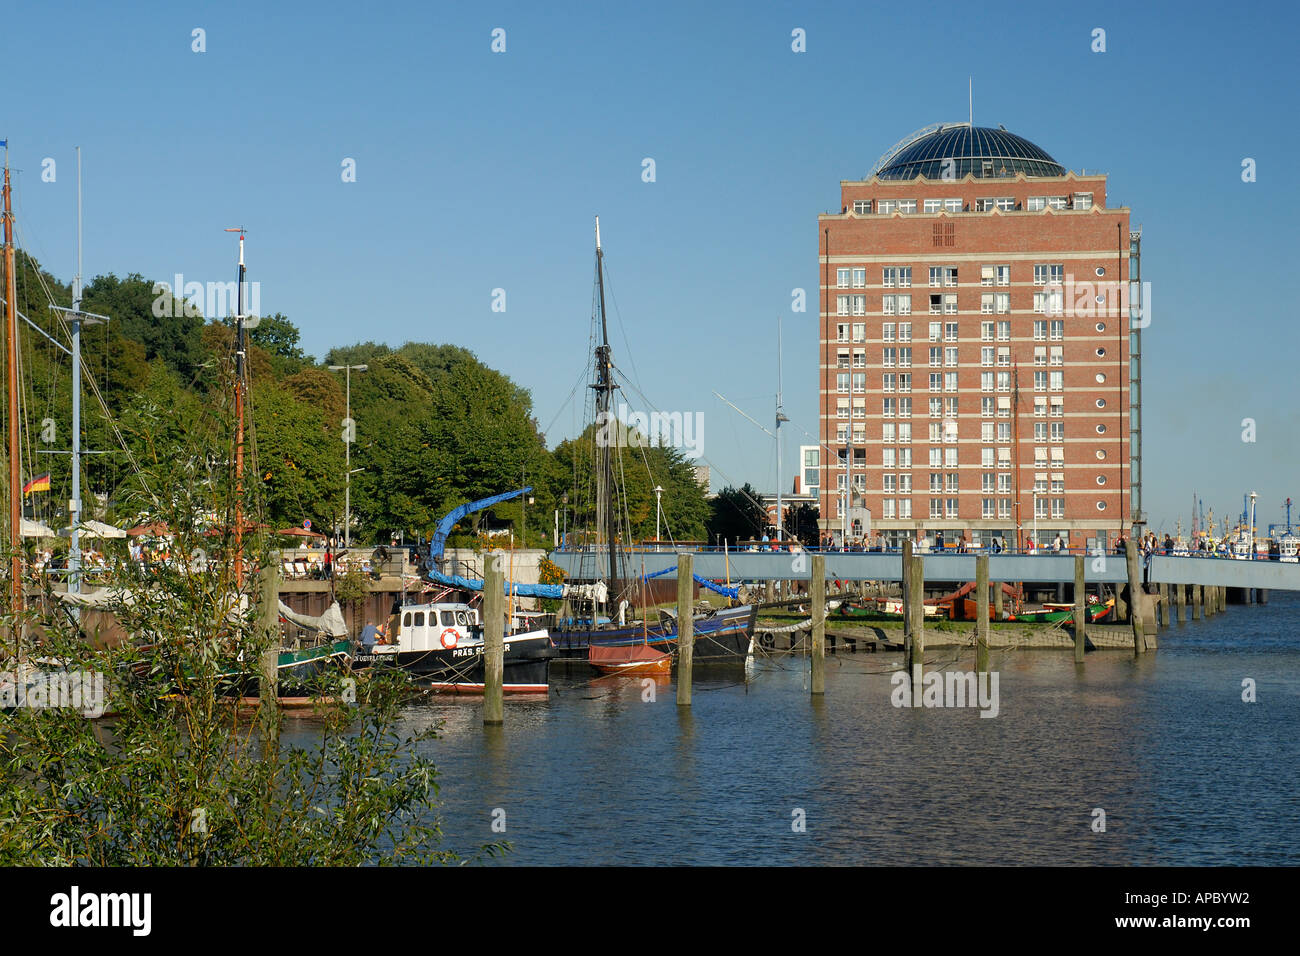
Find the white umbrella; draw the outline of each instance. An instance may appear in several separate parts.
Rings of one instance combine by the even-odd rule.
[[[21,521],[21,536],[25,538],[42,538],[47,537],[51,538],[56,537],[56,532],[48,526],[42,523],[24,518]]]
[[[109,538],[123,538],[128,535],[125,531],[116,527],[92,519],[84,522],[78,527],[79,535],[88,537]],[[71,528],[59,532],[63,536],[70,536]]]

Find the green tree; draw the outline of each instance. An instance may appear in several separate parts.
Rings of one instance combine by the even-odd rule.
[[[767,511],[761,506],[761,494],[747,483],[738,489],[729,486],[721,491],[711,502],[711,514],[708,526],[709,541],[727,542],[734,546],[739,541],[755,539],[767,531],[769,525]]]
[[[83,301],[84,310],[110,316],[117,332],[143,345],[146,360],[161,359],[187,382],[191,380],[202,361],[200,334],[204,324],[200,304],[191,302],[181,303],[167,290],[134,272],[122,280],[113,274],[97,276],[85,287]]]

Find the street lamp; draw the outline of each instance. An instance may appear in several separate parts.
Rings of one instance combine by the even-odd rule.
[[[327,366],[330,371],[345,371],[346,387],[346,408],[345,417],[342,423],[342,439],[345,444],[345,505],[344,528],[344,548],[350,548],[350,480],[352,472],[350,465],[350,447],[355,439],[355,424],[350,413],[350,374],[353,370],[364,372],[368,370],[368,364]]]
[[[656,532],[655,536],[656,546],[657,551],[660,538],[661,496],[664,490],[662,487],[657,485],[653,490],[656,496]]]

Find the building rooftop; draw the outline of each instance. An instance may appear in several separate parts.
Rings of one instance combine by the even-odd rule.
[[[972,127],[969,123],[934,124],[909,136],[881,157],[867,177],[878,176],[881,180],[940,179],[961,179],[969,173],[977,178],[1009,177],[1021,173],[1031,176],[1063,176],[1067,171],[1039,146],[1003,128]]]

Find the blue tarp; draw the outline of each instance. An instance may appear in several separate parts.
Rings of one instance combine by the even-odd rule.
[[[503,590],[506,595],[512,594],[519,596],[561,599],[564,595],[564,586],[539,584],[535,585],[506,582]],[[456,575],[448,575],[435,571],[430,571],[427,578],[432,582],[466,590],[483,591],[483,581],[471,579]]]
[[[721,586],[708,579],[696,574],[692,574],[695,582],[709,590],[732,599],[739,599],[739,588]],[[678,567],[674,566],[664,570],[643,576],[643,580],[648,580],[676,572]]]
[[[430,563],[434,564],[442,557],[447,537],[454,526],[467,515],[499,503],[515,498],[531,491],[533,486],[527,486],[521,489],[492,496],[465,504],[451,511],[439,522],[430,542]]]

